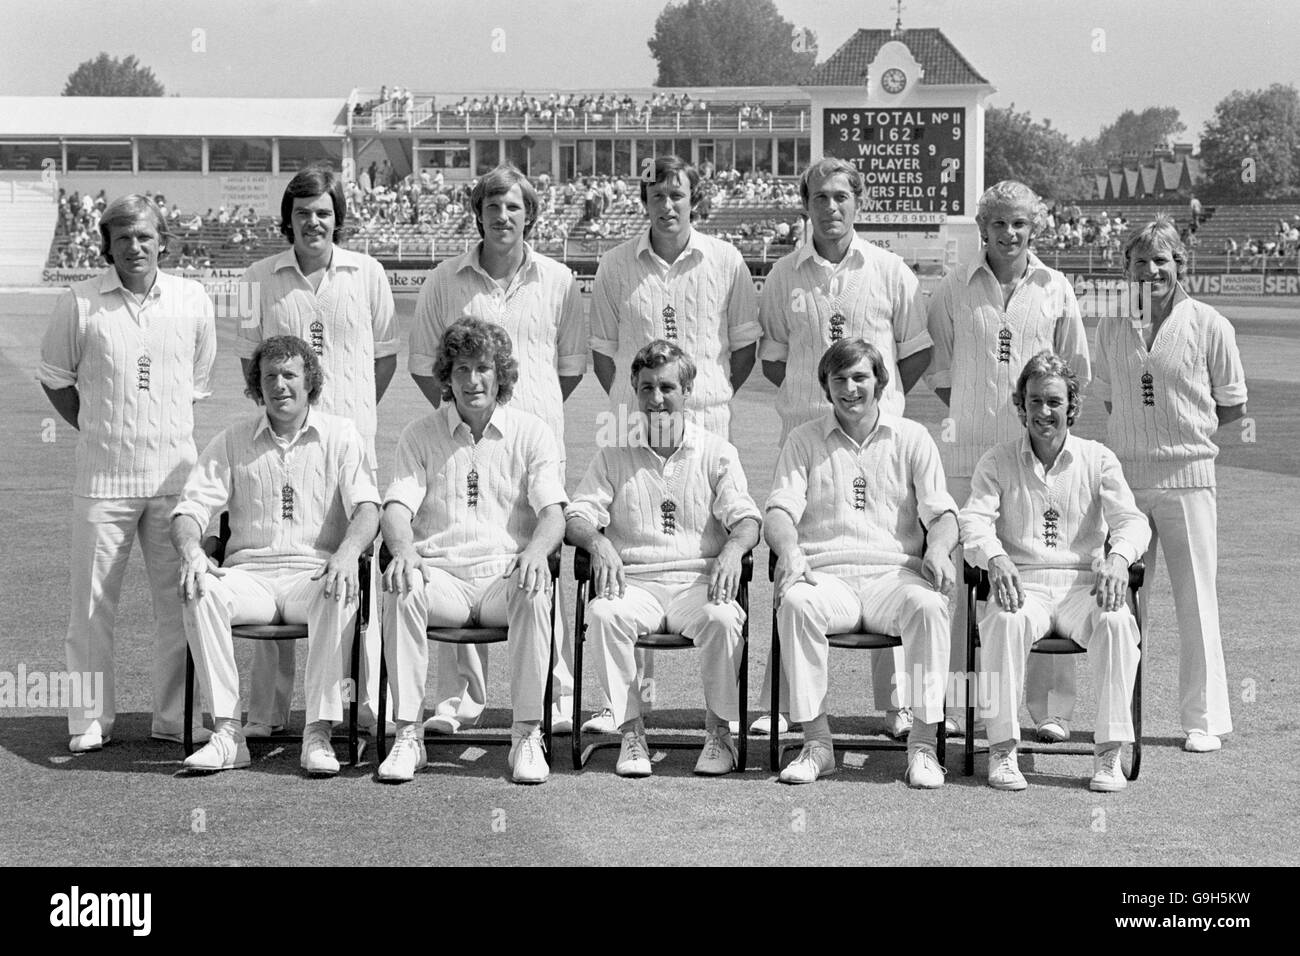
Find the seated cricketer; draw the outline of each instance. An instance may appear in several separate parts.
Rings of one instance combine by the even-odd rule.
[[[509,630],[510,682],[514,720],[508,761],[516,783],[542,783],[550,773],[542,749],[540,726],[550,650],[551,595],[548,555],[563,543],[566,496],[559,467],[562,454],[553,432],[539,417],[508,407],[519,373],[510,338],[502,327],[471,317],[452,323],[440,339],[434,373],[442,389],[442,405],[406,426],[398,442],[394,477],[384,497],[383,537],[393,557],[381,581],[387,594],[383,618],[384,652],[389,663],[397,737],[392,751],[377,771],[381,781],[407,782],[427,763],[421,725],[428,668],[427,627],[506,626]],[[486,700],[486,687],[470,686],[473,700]]]
[[[1113,453],[1102,444],[1069,435],[1080,409],[1080,382],[1064,360],[1048,350],[1033,356],[1022,369],[1012,397],[1025,431],[1020,438],[997,444],[980,458],[972,476],[971,494],[959,517],[967,554],[989,572],[990,600],[980,624],[983,672],[980,685],[990,687],[982,706],[990,747],[988,781],[997,790],[1024,790],[1027,784],[1017,765],[1016,747],[1020,738],[1019,707],[1031,645],[1053,628],[1087,649],[1098,697],[1092,791],[1118,791],[1127,785],[1120,767],[1121,743],[1134,741],[1130,707],[1139,655],[1139,630],[1126,602],[1129,564],[1145,552],[1151,533]]]
[[[220,432],[206,447],[187,480],[171,519],[171,538],[182,560],[180,585],[184,626],[200,683],[211,704],[216,729],[205,746],[183,761],[187,770],[214,771],[249,766],[249,755],[240,723],[239,679],[234,658],[231,625],[305,623],[309,631],[305,680],[306,718],[300,764],[311,775],[335,775],[340,768],[330,743],[331,723],[343,720],[343,688],[359,604],[359,558],[378,532],[380,499],[368,466],[367,445],[350,420],[316,411],[324,376],[317,354],[303,339],[278,335],[260,342],[247,367],[245,393],[264,408]],[[224,567],[215,567],[199,545],[204,530],[221,511],[229,511],[230,534]]]
[[[801,754],[780,773],[782,783],[807,784],[837,771],[828,721],[828,634],[865,629],[902,636],[914,721],[908,736],[907,784],[917,788],[940,788],[944,778],[936,753],[938,722],[944,719],[944,697],[950,649],[948,596],[956,582],[951,553],[957,542],[957,506],[948,493],[937,447],[926,429],[917,422],[883,413],[879,403],[890,373],[879,350],[859,337],[838,340],[821,357],[816,374],[832,411],[793,429],[782,447],[765,513],[765,537],[778,559],[775,588],[783,672],[791,690],[790,717],[803,725],[804,743]]]
[[[651,774],[634,653],[637,635],[666,629],[688,637],[699,651],[706,712],[706,738],[694,772],[720,776],[734,770],[738,757],[727,724],[739,718],[738,680],[744,612],[736,599],[743,555],[758,543],[761,519],[734,446],[685,418],[685,408],[696,378],[696,366],[677,345],[657,339],[639,350],[631,362],[631,381],[640,413],[617,443],[600,447],[566,513],[568,541],[591,552],[594,591],[586,616],[599,661],[599,678],[623,740],[615,771],[621,776],[642,777]]]

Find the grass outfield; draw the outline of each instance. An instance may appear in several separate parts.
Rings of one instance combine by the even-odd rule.
[[[1220,600],[1235,731],[1218,755],[1185,755],[1176,718],[1177,654],[1170,589],[1162,567],[1150,588],[1143,765],[1140,779],[1121,795],[1091,794],[1088,758],[1042,755],[1021,757],[1031,788],[1023,794],[994,793],[984,783],[982,757],[972,778],[961,777],[959,751],[951,749],[949,782],[939,792],[910,792],[902,782],[902,753],[842,754],[839,775],[809,787],[784,787],[766,768],[765,747],[751,745],[749,772],[717,781],[693,777],[694,752],[668,751],[649,780],[622,780],[613,774],[614,751],[601,751],[580,774],[567,769],[568,738],[561,738],[552,780],[538,789],[510,785],[502,748],[439,749],[414,783],[392,788],[373,782],[373,763],[321,782],[300,776],[296,746],[255,749],[252,769],[202,778],[178,777],[180,747],[148,741],[151,613],[138,549],[127,573],[117,625],[118,717],[114,743],[101,753],[71,757],[61,710],[0,709],[0,864],[439,864],[452,863],[1027,864],[1192,865],[1294,864],[1300,859],[1296,800],[1300,771],[1286,756],[1300,746],[1300,724],[1285,705],[1296,700],[1300,663],[1288,649],[1295,622],[1285,598],[1300,582],[1296,499],[1300,492],[1300,422],[1293,393],[1300,381],[1300,323],[1295,304],[1215,302],[1235,323],[1250,383],[1254,443],[1239,422],[1220,435]],[[0,388],[4,392],[0,498],[6,544],[0,555],[0,593],[6,613],[0,644],[0,671],[62,671],[68,592],[66,549],[75,432],[54,417],[33,377],[51,295],[0,295]],[[773,388],[756,373],[734,403],[735,435],[756,499],[766,496],[777,452]],[[699,682],[689,653],[658,655],[659,710],[654,722],[692,728],[699,719]],[[836,727],[874,728],[866,655],[836,652],[831,674]],[[214,398],[197,410],[199,444],[246,409],[228,328],[222,328]],[[592,454],[593,416],[605,406],[594,377],[588,376],[566,406],[570,486],[575,485]],[[427,406],[402,370],[380,408],[379,450],[385,471],[402,424]],[[751,707],[770,641],[770,587],[764,578],[751,591]],[[505,656],[498,647],[491,667],[491,718],[506,720]],[[942,406],[923,384],[909,399],[909,414],[937,431]],[[1077,729],[1088,730],[1094,702],[1086,667],[1080,667]],[[1088,400],[1077,433],[1100,438],[1105,411]],[[590,666],[583,693],[589,702],[599,693]],[[403,324],[409,324],[413,298],[399,298]],[[572,580],[562,584],[571,615]]]

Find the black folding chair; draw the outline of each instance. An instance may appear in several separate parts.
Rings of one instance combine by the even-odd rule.
[[[772,644],[770,668],[772,673],[771,704],[771,727],[769,737],[769,766],[773,772],[779,771],[783,751],[801,745],[794,742],[782,743],[779,733],[781,658],[776,602],[774,593],[772,617]],[[828,644],[832,647],[853,650],[886,650],[902,646],[902,636],[864,631],[827,634]],[[834,747],[839,750],[862,751],[907,751],[907,742],[888,739],[874,740],[840,735],[834,738]],[[946,766],[946,735],[944,721],[938,721],[936,752],[940,767]],[[775,583],[777,557],[774,552],[769,552],[769,580]]]
[[[547,762],[551,765],[552,727],[553,672],[556,649],[554,620],[558,597],[559,549],[548,556],[548,565],[551,578],[551,599],[553,611],[551,617],[548,663],[543,705],[542,731]],[[504,627],[444,627],[428,626],[425,633],[428,641],[461,645],[471,645],[505,643],[508,639],[508,629]],[[468,745],[509,746],[514,742],[509,732],[492,734],[471,731],[452,735],[424,735],[425,746],[455,746],[464,747]],[[388,671],[385,649],[381,656],[379,684],[378,714],[387,713]],[[393,558],[385,543],[380,549],[379,566],[381,575]],[[382,763],[387,751],[386,736],[380,733],[378,743],[378,759]]]
[[[363,631],[370,619],[369,587],[372,556],[369,548],[359,558],[359,574],[360,604],[355,623],[350,661],[351,692],[348,713],[348,762],[354,766],[358,763],[358,717],[360,690],[359,679],[360,651]],[[309,637],[307,625],[301,624],[232,625],[232,638],[257,641],[305,640]],[[186,757],[193,754],[194,660],[187,641],[183,744]],[[229,515],[227,511],[220,516],[220,537],[207,539],[205,550],[219,565],[223,564],[230,536]],[[302,734],[280,732],[264,737],[246,737],[248,744],[302,742]]]
[[[590,553],[582,548],[575,548],[574,575],[577,586],[574,645],[574,726],[571,743],[572,766],[580,771],[595,750],[622,745],[620,739],[594,743],[583,749],[580,715],[583,678],[583,650],[586,634],[585,613],[592,589]],[[749,620],[749,587],[752,577],[752,552],[746,552],[742,559],[741,576],[736,598],[743,611],[741,662],[738,677],[740,709],[740,730],[737,745],[737,771],[742,772],[746,769],[748,736],[747,693]],[[680,633],[657,632],[638,635],[636,648],[660,650],[672,650],[694,647],[692,641]],[[653,749],[699,749],[702,745],[699,738],[688,739],[679,737],[671,739],[656,738]]]
[[[979,632],[976,614],[976,602],[989,600],[989,580],[987,571],[966,563],[963,570],[967,593],[967,686],[965,716],[966,721],[963,766],[963,774],[970,777],[974,772],[975,744],[976,650],[979,645]],[[1135,740],[1133,744],[1124,746],[1121,767],[1127,780],[1136,780],[1140,770],[1142,741],[1141,701],[1142,689],[1142,654],[1145,637],[1142,598],[1145,570],[1144,562],[1140,559],[1130,565],[1128,587],[1132,610],[1139,629],[1139,657],[1131,706]],[[1023,740],[1017,744],[1017,752],[1093,756],[1094,741],[1050,743]],[[1042,654],[1087,654],[1087,649],[1053,630],[1033,644],[1030,652]],[[988,746],[978,749],[987,754]]]

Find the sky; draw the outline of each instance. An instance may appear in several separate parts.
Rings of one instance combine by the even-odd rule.
[[[161,0],[0,0],[0,95],[59,95],[68,74],[103,50],[120,58],[133,53],[154,71],[169,93],[191,96],[344,97],[355,86],[403,85],[419,91],[613,89],[652,86],[657,68],[646,44],[665,0]],[[1176,105],[1188,129],[1184,138],[1195,142],[1218,102],[1235,89],[1259,89],[1276,82],[1300,85],[1300,0],[903,0],[903,27],[938,27],[997,90],[991,105],[1014,105],[1077,139],[1092,136],[1126,109]],[[819,63],[860,28],[889,28],[896,18],[895,0],[775,0],[784,18],[818,36]]]

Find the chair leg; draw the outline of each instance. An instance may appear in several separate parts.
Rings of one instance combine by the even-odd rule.
[[[362,626],[366,599],[362,597],[362,605],[357,614],[351,653],[350,668],[350,675],[353,691],[348,709],[348,749],[349,763],[354,767],[358,764],[359,758],[358,735],[359,699],[364,690],[360,683],[360,671],[359,664],[363,630]],[[382,736],[385,728],[384,714],[382,708],[377,718],[377,734]]]
[[[548,649],[546,683],[544,693],[542,725],[543,746],[546,762],[550,768],[552,761],[552,733],[553,729],[552,714],[554,694],[554,669],[556,658],[555,627],[555,616],[558,612],[557,597],[557,580],[552,576],[551,585],[551,596],[550,631]]]
[[[1143,668],[1141,652],[1143,648],[1139,646],[1140,654],[1136,671],[1133,697],[1131,707],[1134,732],[1134,742],[1132,748],[1132,759],[1131,766],[1126,776],[1130,780],[1136,780],[1140,772],[1142,747],[1142,672]]]
[[[191,651],[187,642],[185,683],[184,692],[183,745],[185,757],[189,757],[194,751],[192,723],[194,703],[194,662]]]
[[[966,721],[963,758],[963,775],[972,776],[974,771],[975,698],[978,690],[978,683],[975,667],[977,633],[975,592],[971,587],[967,593],[966,650],[966,682],[967,688],[965,712]]]
[[[585,640],[585,606],[588,593],[588,581],[578,581],[575,609],[574,639],[574,683],[572,732],[571,737],[571,756],[572,766],[575,771],[582,770],[582,708],[583,666],[583,647]]]
[[[386,712],[388,691],[388,674],[386,662],[386,655],[381,643],[381,656],[378,693],[378,703],[379,724],[376,729],[375,742],[377,756],[376,763],[382,763],[386,756],[386,729],[383,716]]]
[[[771,676],[771,694],[769,748],[769,766],[771,771],[776,772],[780,769],[779,731],[781,663],[776,611],[774,606],[772,617],[772,636],[769,669]]]
[[[749,629],[748,624],[748,600],[747,585],[742,585],[738,596],[744,613],[744,622],[742,626],[742,654],[739,675],[739,718],[740,716],[737,768],[739,772],[744,773],[747,764],[748,732],[747,690]]]

